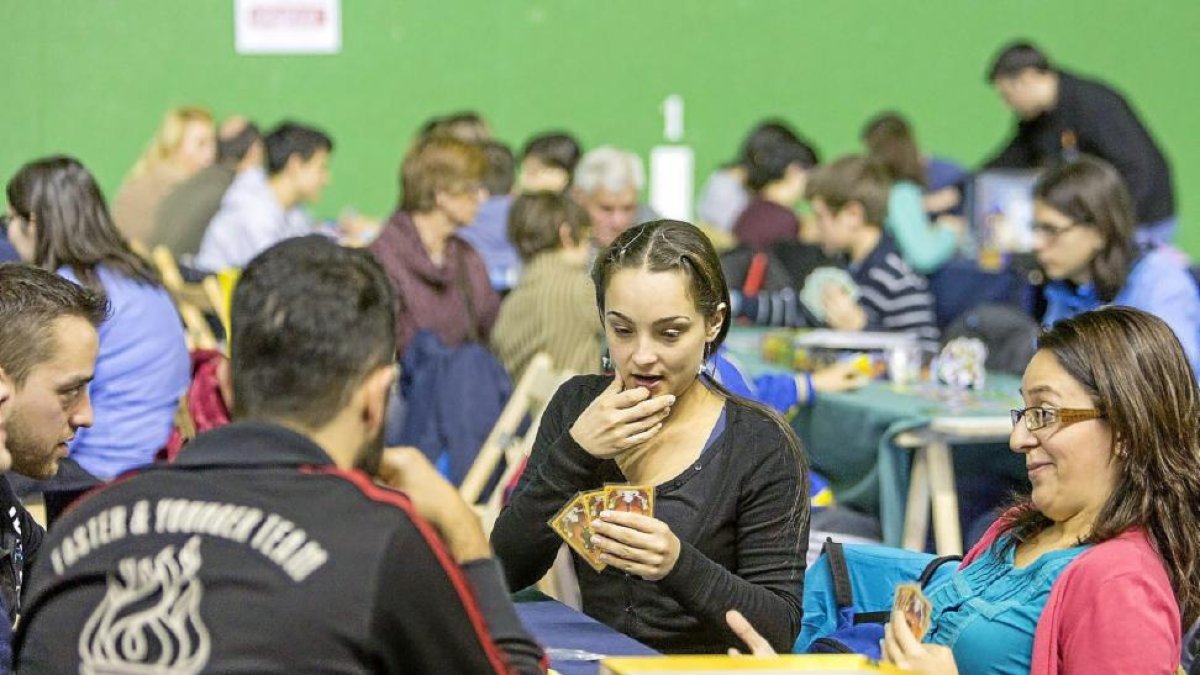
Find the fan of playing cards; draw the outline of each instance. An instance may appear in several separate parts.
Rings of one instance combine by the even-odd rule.
[[[560,510],[548,523],[560,537],[598,573],[607,566],[599,560],[600,553],[591,541],[593,534],[592,521],[597,519],[602,511],[624,511],[654,517],[654,487],[622,484],[612,484],[598,490],[579,493]]]

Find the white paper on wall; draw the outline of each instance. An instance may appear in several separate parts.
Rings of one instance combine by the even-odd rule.
[[[330,54],[341,50],[341,0],[235,0],[235,49],[238,54]]]

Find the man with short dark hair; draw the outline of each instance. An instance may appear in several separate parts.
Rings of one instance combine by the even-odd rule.
[[[571,185],[575,168],[581,158],[581,149],[577,141],[571,134],[564,132],[549,132],[534,136],[525,145],[521,154],[521,163],[518,190],[522,192],[537,192],[541,191],[564,192]]]
[[[301,208],[304,204],[317,201],[329,180],[328,161],[333,148],[333,141],[321,130],[292,122],[283,122],[270,131],[265,139],[266,171],[256,167],[250,168],[236,178],[223,197],[220,209],[206,229],[195,262],[197,268],[207,271],[244,267],[254,256],[279,241],[313,232],[313,225]]]
[[[148,244],[166,246],[176,257],[193,256],[198,252],[204,233],[210,222],[218,212],[224,195],[236,177],[253,168],[261,169],[264,162],[263,140],[257,126],[244,117],[235,115],[225,119],[217,131],[217,161],[174,187],[158,208],[155,225]]]
[[[1129,188],[1139,226],[1136,235],[1141,242],[1169,243],[1176,229],[1175,203],[1169,165],[1150,133],[1122,95],[1101,82],[1082,78],[1051,65],[1042,51],[1029,42],[1014,42],[1002,49],[989,68],[986,77],[1018,119],[1016,135],[1001,152],[985,165],[989,168],[1031,168],[1048,166],[1084,153],[1105,159],[1117,169]]]
[[[0,371],[13,392],[5,405],[5,441],[12,471],[37,480],[56,476],[60,460],[68,455],[68,444],[78,428],[92,425],[92,414],[88,386],[93,377],[99,342],[97,328],[106,317],[107,305],[101,297],[49,271],[17,264],[0,264]],[[5,477],[0,478],[0,595],[11,617],[19,614],[26,573],[38,558],[44,532],[24,508]]]
[[[473,512],[415,448],[383,449],[382,434],[395,350],[392,296],[387,276],[367,251],[343,248],[316,236],[283,241],[254,259],[243,271],[233,297],[231,343],[234,423],[194,438],[174,464],[148,467],[80,500],[46,538],[14,647],[21,673],[106,672],[249,672],[542,673],[542,652],[524,631],[510,603],[501,573]]]

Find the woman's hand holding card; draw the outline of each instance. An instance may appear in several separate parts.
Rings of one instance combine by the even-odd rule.
[[[885,636],[883,642],[883,654],[886,659],[902,669],[909,670],[926,675],[957,675],[958,671],[952,652],[947,646],[921,643],[913,633],[903,609],[898,607],[893,610],[890,621],[885,627]]]
[[[593,523],[595,547],[601,552],[601,560],[614,568],[650,581],[660,580],[669,574],[679,559],[681,545],[679,540],[666,523],[653,517],[635,512],[606,510]]]

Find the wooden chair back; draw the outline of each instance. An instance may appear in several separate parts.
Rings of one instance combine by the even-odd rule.
[[[210,276],[199,283],[189,283],[184,280],[174,256],[165,246],[157,246],[151,251],[150,258],[158,270],[164,286],[172,297],[185,327],[188,346],[189,350],[202,349],[220,349],[219,343],[205,316],[205,312],[215,312],[220,298],[220,290],[216,279]]]
[[[550,357],[544,353],[538,353],[530,362],[460,486],[460,493],[465,501],[476,506],[484,523],[485,531],[489,531],[503,504],[504,490],[522,467],[535,439],[542,412],[561,383],[570,377],[570,373],[555,370]],[[504,469],[490,494],[483,494],[488,483],[503,462]],[[521,425],[528,418],[530,422],[524,433],[520,433]]]

